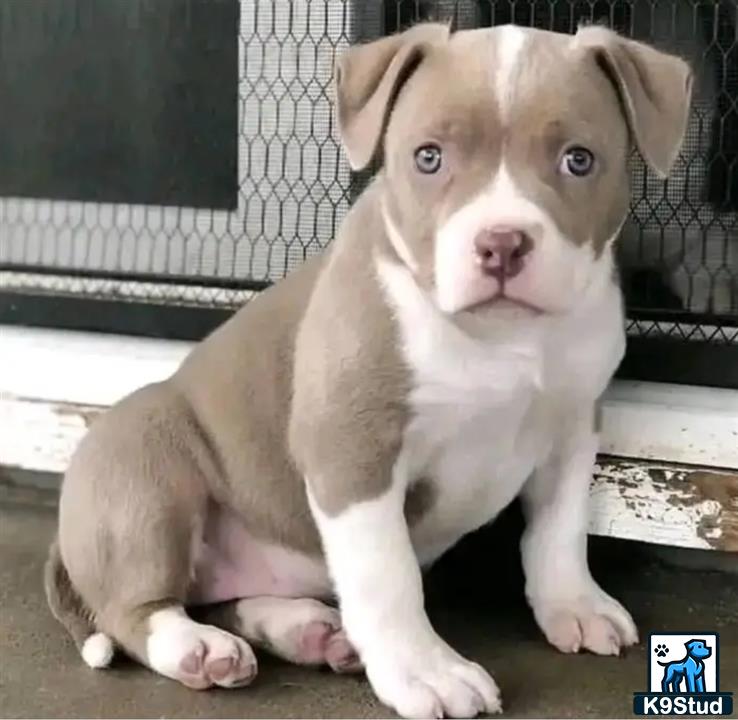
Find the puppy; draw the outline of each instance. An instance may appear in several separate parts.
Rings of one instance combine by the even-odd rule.
[[[633,142],[657,174],[667,174],[679,150],[688,115],[692,73],[683,61],[594,26],[572,36],[510,26],[453,33],[443,24],[424,24],[346,52],[336,67],[338,128],[351,165],[359,170],[381,155],[383,167],[346,217],[333,246],[254,300],[198,346],[169,380],[132,393],[93,425],[71,462],[62,487],[58,536],[47,567],[47,590],[52,610],[71,632],[90,666],[105,666],[118,647],[155,671],[193,688],[247,685],[257,672],[253,644],[292,661],[349,670],[362,664],[379,699],[405,717],[466,717],[500,710],[499,690],[486,670],[460,656],[436,634],[424,611],[421,571],[464,535],[492,519],[519,494],[528,516],[522,551],[528,601],[546,638],[561,651],[615,654],[638,639],[631,615],[592,580],[586,558],[588,486],[597,447],[595,405],[624,353],[623,308],[613,266],[613,246],[628,209],[628,160]],[[192,620],[184,608],[221,603],[213,626]]]

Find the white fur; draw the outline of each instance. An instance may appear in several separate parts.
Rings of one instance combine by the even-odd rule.
[[[592,429],[593,419],[592,408],[576,402],[571,408],[566,422],[560,430],[563,437],[557,454],[540,467],[524,487],[523,496],[528,523],[521,545],[523,565],[526,577],[526,594],[539,624],[550,642],[564,652],[577,652],[582,647],[599,654],[619,654],[620,648],[638,641],[637,631],[630,615],[619,603],[604,592],[592,578],[586,560],[587,502],[593,462],[597,449],[597,438]]]
[[[480,667],[461,658],[433,630],[424,612],[421,576],[403,515],[404,481],[406,474],[399,464],[390,490],[378,498],[356,504],[337,516],[326,515],[308,493],[311,508],[320,529],[330,570],[340,599],[343,623],[349,638],[360,654],[373,689],[381,700],[405,717],[472,717],[481,712],[500,711],[499,692],[492,678]]]
[[[327,625],[337,632],[341,627],[341,617],[338,610],[312,598],[284,598],[265,596],[241,599],[237,602],[236,611],[239,618],[239,633],[253,641],[267,642],[272,651],[295,662],[302,662],[300,643],[302,632],[310,623],[319,623]]]
[[[253,672],[247,668],[256,668],[256,659],[249,645],[242,639],[215,627],[198,623],[189,618],[182,608],[169,608],[153,612],[148,619],[150,633],[147,639],[146,649],[148,664],[152,669],[165,676],[185,682],[181,665],[182,661],[188,656],[194,654],[211,661],[230,657],[234,663],[234,672],[229,676],[212,683],[203,675],[201,688],[215,683],[225,687],[234,686],[251,679]]]
[[[98,632],[89,636],[84,642],[81,650],[81,654],[84,661],[90,668],[99,669],[109,666],[112,660],[114,653],[114,645],[112,639],[104,633]]]
[[[413,272],[417,272],[417,263],[408,245],[397,228],[385,206],[384,202],[382,202],[381,211],[383,221],[388,238],[398,256],[406,266],[410,268]]]
[[[238,601],[236,609],[244,635],[248,637],[262,633],[271,639],[285,634],[292,628],[314,622],[322,622],[338,630],[341,626],[340,615],[336,609],[332,608],[317,600],[310,598],[285,598],[262,596],[261,597],[245,598]]]
[[[480,272],[474,247],[474,239],[480,231],[497,226],[507,226],[526,232],[532,239],[534,248],[526,257],[524,270],[506,283],[505,292],[507,296],[550,312],[564,312],[570,309],[592,277],[595,256],[590,243],[578,247],[562,235],[551,217],[537,205],[527,198],[515,182],[503,162],[489,185],[452,215],[439,229],[436,238],[435,277],[438,306],[447,313],[454,313],[493,297],[500,290],[498,281]]]
[[[507,25],[498,28],[494,35],[496,42],[496,55],[494,64],[495,70],[495,88],[499,109],[503,123],[507,117],[513,101],[513,94],[515,86],[514,76],[524,57],[524,50],[529,31],[523,28],[512,25]]]
[[[460,657],[434,632],[424,612],[419,564],[430,562],[467,532],[492,519],[519,492],[535,468],[546,466],[560,440],[558,431],[571,406],[592,407],[622,354],[623,336],[619,292],[611,282],[591,283],[583,293],[581,306],[568,315],[545,317],[488,312],[451,320],[417,284],[407,266],[378,259],[378,273],[400,326],[403,352],[413,374],[413,388],[409,400],[413,412],[393,474],[392,486],[382,497],[355,504],[337,516],[325,515],[310,497],[311,508],[320,529],[329,566],[341,604],[344,627],[363,660],[370,680],[379,698],[405,716],[466,716],[484,708],[489,712],[500,709],[496,685],[483,670]],[[410,532],[403,516],[404,496],[409,483],[422,476],[433,477],[437,498],[429,514]],[[548,538],[563,550],[574,581],[589,577],[584,555],[568,551],[565,524],[543,522]],[[574,536],[583,528],[587,513],[576,511],[588,491],[578,472],[565,499],[574,509]],[[583,446],[578,464],[589,472],[594,456],[593,446]],[[597,648],[610,650],[613,644],[607,631],[599,626]],[[535,561],[529,564],[533,586],[546,576]],[[612,271],[609,257],[601,260],[603,274]],[[593,590],[584,582],[573,583],[574,590]]]
[[[337,517],[328,517],[311,501],[341,603],[344,626],[362,657],[377,695],[404,716],[466,715],[469,711],[500,709],[495,684],[484,671],[459,657],[434,632],[424,612],[418,563],[429,563],[463,535],[496,516],[524,487],[531,521],[523,548],[528,592],[537,619],[550,641],[566,651],[585,646],[599,653],[611,653],[635,640],[635,629],[626,611],[593,583],[586,562],[586,498],[597,441],[592,432],[593,406],[622,355],[624,339],[619,291],[611,281],[612,261],[609,252],[599,260],[598,281],[585,284],[576,307],[570,313],[554,316],[512,315],[490,311],[451,320],[416,282],[406,266],[379,259],[376,268],[400,327],[403,353],[413,373],[413,389],[409,398],[413,419],[407,427],[390,488],[381,498],[356,504]],[[422,476],[433,478],[437,496],[429,513],[410,533],[403,518],[403,500],[409,483]],[[448,678],[473,673],[476,698],[467,685],[448,685]]]
[[[420,559],[427,562],[458,540],[461,535],[490,520],[516,496],[532,470],[545,462],[555,443],[555,433],[573,398],[586,407],[593,406],[622,355],[624,343],[619,292],[611,281],[591,284],[578,309],[567,315],[546,317],[495,315],[494,309],[456,323],[439,311],[431,297],[420,289],[406,269],[394,263],[380,262],[379,273],[400,324],[404,354],[414,374],[414,388],[410,397],[413,419],[406,431],[402,454],[410,479],[427,475],[437,480],[435,509],[414,531],[413,539]],[[611,273],[611,260],[602,257],[602,273]]]

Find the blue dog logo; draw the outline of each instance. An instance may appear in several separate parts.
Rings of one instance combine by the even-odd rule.
[[[733,697],[731,692],[721,691],[719,669],[720,649],[718,632],[652,632],[648,638],[647,671],[647,690],[633,693],[633,711],[636,715],[679,716],[707,716],[714,717],[731,715],[733,710]]]
[[[704,660],[712,655],[712,649],[706,645],[703,640],[693,639],[685,643],[686,655],[683,660],[667,662],[657,661],[664,669],[661,685],[663,693],[705,693],[705,688],[704,678],[705,674],[705,665]]]

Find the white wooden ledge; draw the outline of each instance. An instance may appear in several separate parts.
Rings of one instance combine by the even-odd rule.
[[[602,455],[593,486],[592,533],[673,545],[738,551],[738,391],[616,380],[605,398],[602,419]],[[100,334],[0,326],[0,465],[50,472],[63,472],[71,454],[94,416],[134,389],[169,376],[193,346],[189,343]]]

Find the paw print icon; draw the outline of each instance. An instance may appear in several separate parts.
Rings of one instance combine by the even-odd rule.
[[[657,644],[654,649],[654,653],[659,657],[665,657],[668,653],[668,647],[664,644]]]

